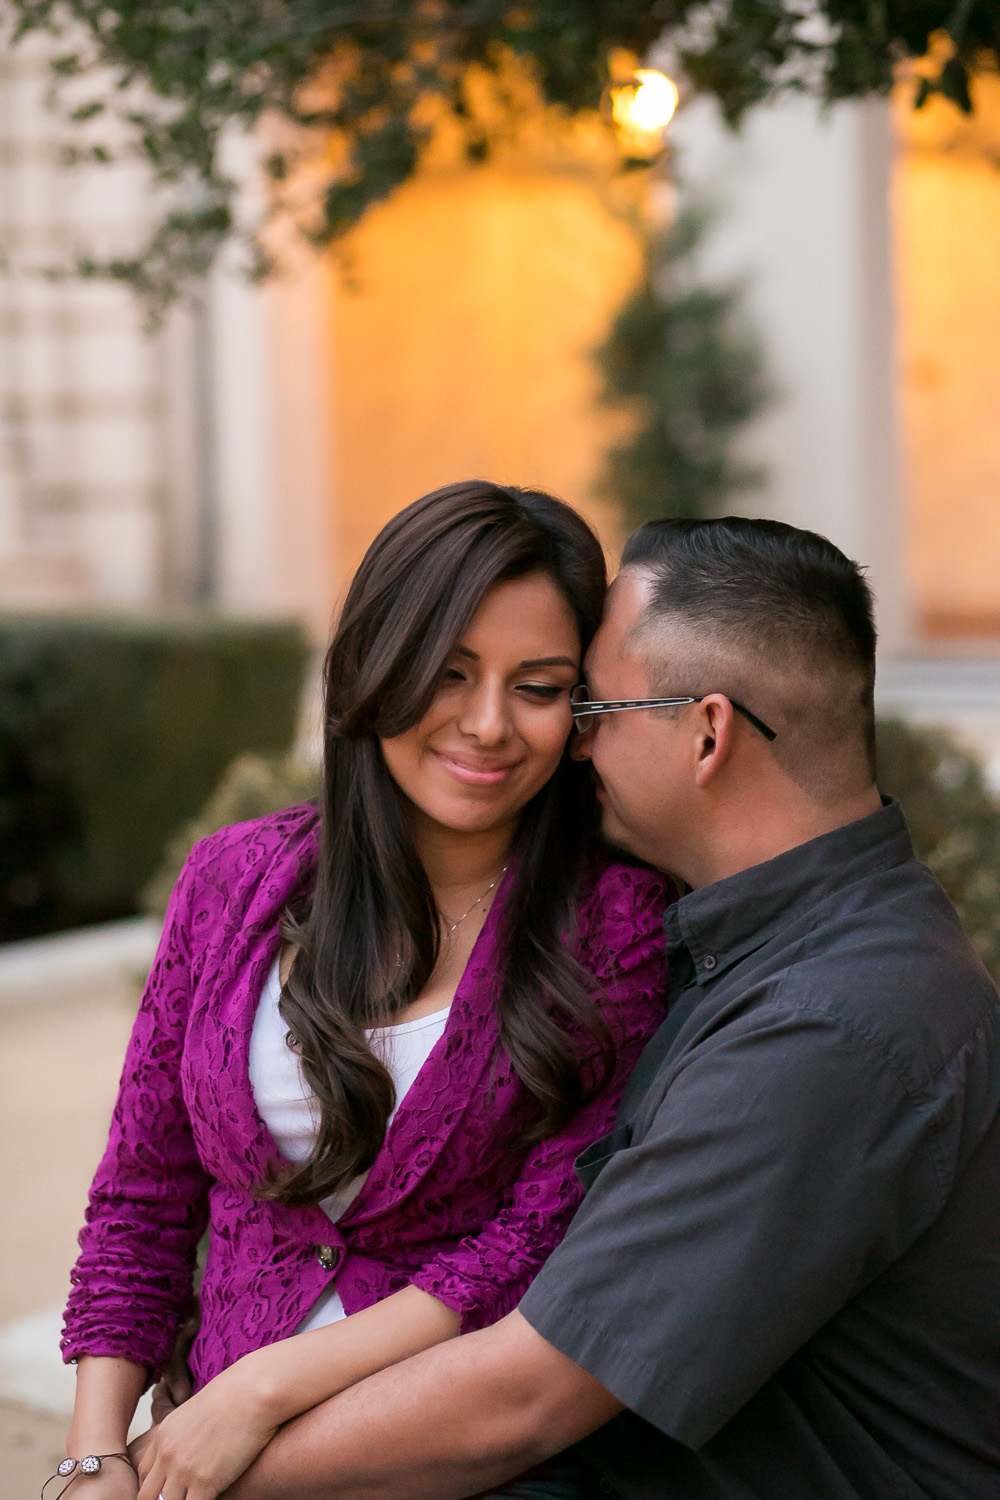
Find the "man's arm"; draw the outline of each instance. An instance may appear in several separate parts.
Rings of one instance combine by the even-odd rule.
[[[938,1170],[961,1138],[961,1114],[916,1105],[878,1041],[844,1026],[821,1007],[762,1007],[712,1034],[687,1056],[638,1142],[610,1157],[564,1239],[529,1289],[519,1311],[502,1322],[393,1367],[284,1428],[231,1495],[240,1500],[455,1500],[498,1484],[595,1430],[626,1406],[685,1447],[700,1448],[850,1299],[902,1253],[936,1212],[943,1189]]]
[[[226,1500],[436,1500],[460,1500],[494,1486],[553,1455],[607,1422],[623,1407],[601,1384],[539,1336],[516,1311],[494,1326],[441,1345],[383,1371],[287,1424],[226,1496]]]

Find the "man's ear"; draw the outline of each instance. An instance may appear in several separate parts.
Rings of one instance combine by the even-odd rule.
[[[696,765],[695,770],[696,784],[701,788],[707,787],[727,762],[732,752],[733,741],[734,713],[731,703],[724,695],[716,694],[707,697],[697,706],[700,712],[700,721],[696,749]]]

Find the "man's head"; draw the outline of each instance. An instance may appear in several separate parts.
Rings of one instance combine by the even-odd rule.
[[[860,568],[817,534],[771,521],[728,518],[712,521],[662,520],[641,527],[626,545],[622,570],[611,591],[605,621],[586,660],[591,696],[604,699],[692,696],[703,700],[677,709],[633,710],[601,716],[583,742],[602,782],[608,836],[695,884],[716,877],[715,868],[740,868],[877,806],[873,793],[875,632],[871,593]],[[741,705],[776,733],[771,742],[733,704]]]

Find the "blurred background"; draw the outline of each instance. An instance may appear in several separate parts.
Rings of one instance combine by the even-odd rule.
[[[923,854],[945,881],[981,954],[1000,973],[1000,78],[988,56],[966,74],[967,100],[937,89],[917,111],[913,97],[935,60],[899,70],[895,87],[827,103],[804,91],[751,101],[733,130],[726,99],[692,86],[668,48],[616,52],[597,108],[554,109],[519,65],[481,86],[482,150],[438,120],[409,170],[315,249],[278,214],[264,238],[278,268],[255,283],[232,237],[166,297],[160,261],[185,235],[147,158],[95,144],[93,110],[49,98],[67,39],[39,29],[5,48],[0,66],[0,800],[0,1034],[7,1084],[0,1099],[0,1445],[0,1498],[25,1495],[58,1461],[74,1377],[58,1364],[58,1320],[90,1176],[100,1153],[135,1004],[172,876],[196,833],[309,796],[316,781],[318,664],[338,602],[367,544],[393,512],[433,487],[470,475],[551,489],[592,520],[613,561],[629,528],[651,514],[763,514],[822,532],[869,567],[879,604],[882,787],[901,795]],[[221,139],[235,216],[256,214],[269,190],[262,165],[288,125],[268,116]],[[113,72],[90,71],[90,93],[119,89]],[[317,158],[313,152],[292,174],[302,193]],[[138,270],[131,246],[159,245]]]

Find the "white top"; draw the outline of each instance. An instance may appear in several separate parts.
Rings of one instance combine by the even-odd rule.
[[[284,1156],[292,1162],[304,1160],[314,1147],[319,1127],[319,1108],[303,1075],[299,1055],[288,1045],[288,1029],[278,1009],[281,990],[277,960],[269,973],[255,1017],[250,1043],[249,1074],[256,1108]],[[395,1086],[396,1103],[388,1125],[446,1026],[450,1006],[413,1020],[367,1031],[368,1040],[391,1074]],[[342,1318],[346,1313],[334,1286],[321,1296],[296,1332],[308,1331]],[[367,1177],[367,1171],[318,1204],[335,1223],[358,1195]]]

